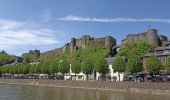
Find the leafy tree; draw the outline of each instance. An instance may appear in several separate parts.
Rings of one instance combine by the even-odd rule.
[[[135,55],[131,55],[128,60],[127,65],[127,71],[132,72],[130,73],[134,73],[139,72],[143,70],[142,63],[142,62],[139,56]]]
[[[109,66],[107,62],[104,58],[100,58],[96,61],[95,66],[95,70],[100,73],[101,73],[104,78],[105,78],[105,74],[109,72]]]
[[[18,74],[23,74],[23,69],[24,69],[23,65],[19,64],[18,65]]]
[[[54,60],[53,60],[50,65],[49,67],[49,71],[51,75],[52,74],[58,73],[59,69],[58,68],[59,66],[58,61]]]
[[[36,74],[40,74],[41,73],[41,69],[43,65],[43,63],[41,61],[35,68],[35,72]]]
[[[112,63],[112,67],[114,71],[114,72],[118,72],[119,76],[118,74],[119,78],[119,82],[120,80],[120,73],[125,72],[126,68],[126,63],[122,57],[118,56],[117,56]]]
[[[30,64],[25,64],[23,70],[23,74],[28,74],[31,66]]]
[[[5,51],[1,51],[3,52],[0,52],[0,64],[6,63],[10,62],[15,61],[16,57],[14,56],[8,55]]]
[[[156,74],[154,75],[158,74],[161,68],[161,61],[155,56],[153,55],[149,57],[146,64],[147,65],[147,69],[150,74]]]
[[[141,57],[145,54],[150,50],[152,50],[156,48],[156,46],[152,45],[148,42],[147,41],[143,41],[141,42],[133,42],[126,44],[128,45],[123,45],[121,46],[119,51],[117,55],[120,56],[124,56],[129,59],[130,56],[131,58],[131,55],[136,55],[140,57]]]
[[[7,66],[3,66],[2,69],[2,73],[4,73],[4,74],[9,72],[8,69],[8,67]]]
[[[92,73],[94,69],[94,62],[92,60],[88,59],[84,61],[82,65],[82,71],[85,75],[86,73],[87,79],[86,77],[87,81],[89,78],[89,74],[93,74]]]
[[[2,71],[2,66],[0,66],[0,76],[3,72]]]
[[[24,64],[31,63],[31,57],[28,55],[27,54],[24,58],[23,62]]]
[[[77,73],[78,75],[81,71],[81,65],[80,61],[74,60],[71,65],[72,72],[75,73],[75,78]]]
[[[70,69],[70,67],[69,63],[65,60],[64,60],[60,63],[59,68],[59,72],[60,72],[63,74],[63,78],[65,73],[69,73]]]
[[[35,70],[35,65],[31,65],[29,71],[30,74],[34,74],[35,73],[34,68]]]
[[[48,60],[44,62],[41,68],[41,73],[45,74],[49,74],[49,65],[51,64],[50,60]]]
[[[165,63],[166,70],[170,72],[170,56],[168,56],[167,61]]]

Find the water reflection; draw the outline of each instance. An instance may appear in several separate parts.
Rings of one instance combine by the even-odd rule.
[[[119,92],[108,91],[94,90],[77,89],[63,88],[57,88],[47,87],[29,86],[11,85],[2,85],[1,83],[0,88],[0,100],[161,100],[169,100],[170,96],[170,95],[163,95],[145,94],[129,93]]]

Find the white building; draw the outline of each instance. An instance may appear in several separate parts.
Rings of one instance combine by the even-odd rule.
[[[112,63],[114,59],[113,57],[108,57],[104,59],[108,60],[107,61],[109,65],[108,68],[109,66],[109,76],[111,77],[111,81],[119,81],[119,74],[120,76],[120,81],[124,81],[123,80],[124,73],[122,73],[118,74],[118,72],[114,72],[113,68],[112,67]],[[74,80],[86,80],[86,75],[81,72],[82,73],[76,74],[76,78],[75,75],[75,73],[72,73],[71,67],[70,68],[70,73],[69,74],[71,75],[66,74],[68,75],[64,77],[66,78],[64,79],[68,79],[72,78]],[[96,80],[99,80],[100,75],[97,71],[96,73]],[[95,79],[94,77],[94,73],[91,75],[89,75],[89,79]],[[69,65],[71,66],[71,64]]]

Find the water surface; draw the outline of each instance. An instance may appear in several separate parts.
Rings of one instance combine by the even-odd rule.
[[[106,91],[98,90],[80,89],[62,88],[45,87],[35,86],[30,86],[12,85],[6,85],[0,84],[0,100],[170,100],[170,95],[152,94],[144,94],[136,93],[120,92]]]

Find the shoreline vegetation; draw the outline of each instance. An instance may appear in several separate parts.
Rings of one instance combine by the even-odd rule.
[[[92,89],[106,91],[123,92],[141,93],[161,94],[170,95],[170,83],[166,83],[152,82],[144,82],[140,83],[136,82],[118,82],[100,81],[80,81],[60,80],[54,80],[34,79],[0,79],[0,84],[11,85],[20,85],[35,86],[39,86],[56,87],[68,88],[83,89]]]

